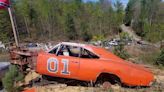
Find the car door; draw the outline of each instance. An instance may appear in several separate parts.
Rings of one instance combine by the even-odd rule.
[[[67,56],[59,55],[58,58],[59,62],[60,60],[59,65],[60,66],[59,69],[60,73],[59,77],[63,77],[68,78],[77,79],[77,75],[79,68],[79,63],[80,65],[79,60],[79,58],[75,57]]]
[[[99,57],[96,55],[87,50],[82,48],[81,52],[80,61],[80,66],[79,75],[78,75],[81,80],[90,81],[94,81],[96,79],[97,75],[99,72],[101,68],[101,65],[99,61]]]
[[[80,48],[77,46],[62,45],[59,51],[58,52],[58,58],[60,62],[60,66],[62,66],[58,69],[61,70],[61,75],[59,76],[64,77],[70,78],[77,79],[78,72],[80,67],[80,60],[79,62],[80,58],[79,59],[80,52]]]
[[[54,73],[55,75],[55,76],[59,77],[70,78],[77,79],[77,75],[79,68],[79,63],[80,65],[79,58],[79,54],[80,50],[79,49],[78,53],[75,53],[71,50],[75,49],[78,50],[78,47],[74,46],[71,46],[61,45],[57,53],[58,54],[51,57],[51,55],[47,60],[47,64],[48,70],[50,73]]]
[[[56,76],[56,77],[60,75],[59,68],[58,70],[59,66],[59,62],[58,58],[56,54],[58,50],[60,47],[60,45],[57,45],[57,46],[48,52],[41,52],[38,54],[36,66],[36,72],[40,73],[39,74],[52,76]]]

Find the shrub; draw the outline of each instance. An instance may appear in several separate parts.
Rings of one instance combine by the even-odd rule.
[[[18,87],[15,85],[18,81],[22,81],[24,77],[24,75],[20,73],[15,65],[12,65],[9,67],[9,71],[5,74],[5,76],[2,80],[3,85],[7,92],[19,92],[20,87]]]
[[[123,59],[128,59],[130,56],[124,48],[124,46],[125,45],[121,44],[115,47],[113,52],[115,52],[113,53]]]
[[[156,63],[159,65],[163,65],[164,67],[164,49],[162,49],[159,55],[156,60]]]
[[[113,52],[115,52],[113,53],[123,59],[128,59],[130,56],[124,48],[125,43],[126,45],[126,40],[130,40],[131,38],[127,32],[124,32],[120,33],[119,37],[120,35],[120,41],[119,45],[115,47]]]
[[[120,36],[120,39],[124,41],[125,40],[131,40],[131,39],[130,35],[126,32],[121,32],[119,36]]]
[[[103,35],[97,35],[93,36],[92,40],[95,41],[101,41],[105,40],[105,36]]]

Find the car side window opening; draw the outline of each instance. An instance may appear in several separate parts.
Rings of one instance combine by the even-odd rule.
[[[75,46],[61,45],[60,45],[56,47],[49,52],[49,53],[54,54],[56,54],[58,57],[58,55],[67,56],[78,57],[83,58],[87,58],[98,59],[99,57],[93,53],[89,51],[86,49]]]
[[[58,46],[56,47],[50,51],[49,52],[49,53],[54,54],[56,54],[58,49],[60,46]]]
[[[80,48],[75,46],[62,45],[60,49],[59,50],[57,55],[70,56],[75,57],[79,57],[80,53]]]
[[[99,57],[93,53],[85,49],[82,49],[81,52],[81,56],[79,57],[83,58],[87,58],[98,59]]]

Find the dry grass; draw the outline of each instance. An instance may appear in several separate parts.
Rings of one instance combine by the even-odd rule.
[[[43,86],[38,86],[34,88],[38,91],[36,92],[164,92],[164,87],[160,84],[156,84],[149,88],[140,88],[142,87],[134,88],[126,88],[115,85],[112,85],[112,87],[108,89],[106,89],[99,87],[90,87],[74,86],[68,86],[64,84],[59,84],[55,85],[49,84],[51,85]]]
[[[141,64],[155,65],[156,59],[160,52],[160,49],[158,48],[156,48],[152,46],[146,45],[142,45],[134,44],[130,46],[127,46],[126,49],[128,53],[129,53],[133,62]]]
[[[68,86],[65,84],[51,84],[43,86],[35,86],[35,87],[37,91],[38,92],[164,92],[164,70],[158,69],[159,68],[150,67],[151,71],[155,74],[156,82],[150,87],[142,88],[144,87],[129,88],[131,87],[123,87],[116,85],[112,85],[111,88],[107,89],[105,89],[101,87],[92,87],[76,86]],[[41,76],[37,74],[33,71],[34,72],[30,72],[25,78],[26,83],[32,79],[37,78],[35,77],[39,77]]]
[[[36,88],[37,92],[164,92],[164,71],[163,69],[159,69],[159,67],[154,67],[156,66],[152,65],[154,63],[154,59],[158,53],[159,51],[158,49],[151,47],[145,47],[137,45],[131,45],[133,46],[128,46],[126,47],[129,54],[133,57],[130,58],[136,63],[144,64],[145,66],[149,66],[150,70],[154,73],[156,80],[156,82],[150,87],[142,88],[144,87],[129,88],[131,87],[123,87],[116,85],[112,85],[111,88],[107,89],[105,89],[101,87],[92,87],[74,86],[68,86],[65,84],[52,84],[44,86],[36,86]],[[29,74],[28,76],[31,78]]]

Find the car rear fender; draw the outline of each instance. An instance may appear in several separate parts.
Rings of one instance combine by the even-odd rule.
[[[102,69],[98,72],[100,73],[97,73],[95,81],[96,81],[99,76],[104,73],[111,75],[115,75],[116,76],[121,80],[122,79],[121,74],[122,67],[121,69],[119,69],[117,68],[121,66],[120,65],[113,62],[109,62],[105,60],[106,61],[104,62],[103,61],[104,61],[104,60],[101,62],[103,62],[104,63],[100,66],[103,66],[103,68],[100,68]],[[114,66],[114,67],[113,68],[113,66]],[[111,67],[112,67],[112,68],[111,69]]]

